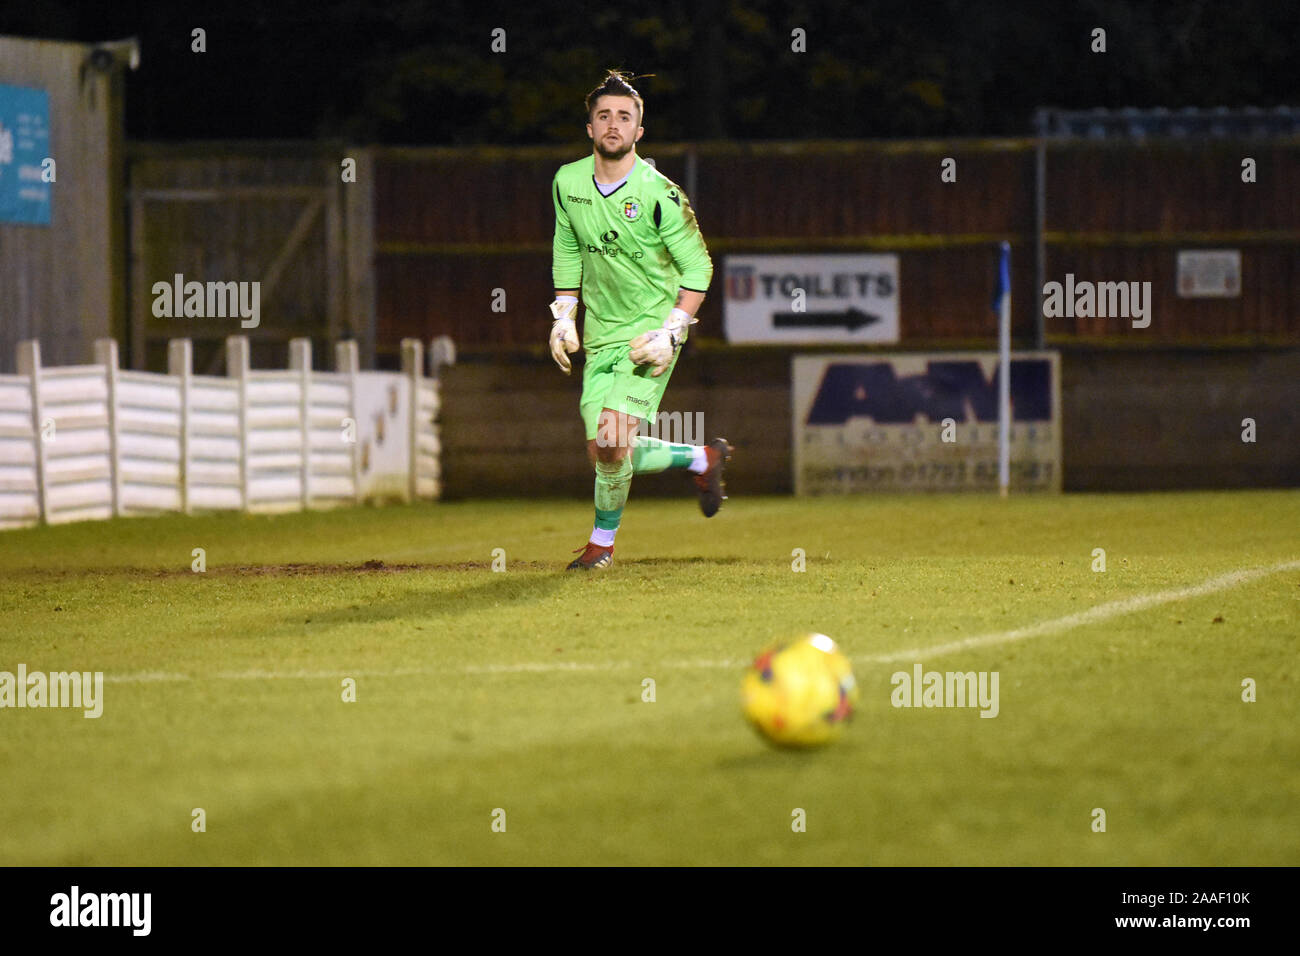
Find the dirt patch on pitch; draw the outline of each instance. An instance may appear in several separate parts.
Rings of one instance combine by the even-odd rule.
[[[237,566],[209,568],[206,573],[220,575],[261,576],[320,576],[350,574],[396,574],[416,572],[464,571],[491,571],[492,565],[490,561],[441,564],[398,563],[393,564],[373,559],[357,565],[339,565],[310,563],[256,566]],[[508,570],[530,570],[545,569],[552,566],[541,562],[509,561]]]
[[[226,575],[249,576],[316,576],[367,573],[401,573],[429,569],[429,567],[416,564],[390,564],[377,560],[370,560],[358,565],[341,564],[296,563],[279,565],[250,565],[209,567],[205,573],[218,576]]]
[[[186,576],[233,577],[305,577],[371,574],[403,574],[423,572],[460,572],[477,571],[492,572],[492,561],[446,563],[442,564],[388,563],[375,558],[359,564],[294,563],[273,565],[209,566],[204,572],[196,572],[191,567],[163,568],[110,567],[90,568],[24,569],[10,573],[16,578],[31,577],[62,579],[92,577],[168,578]],[[558,564],[534,561],[512,560],[507,564],[507,571],[534,571],[555,570]]]

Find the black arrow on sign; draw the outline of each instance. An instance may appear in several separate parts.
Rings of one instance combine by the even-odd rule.
[[[846,327],[848,331],[855,331],[860,328],[882,321],[880,316],[851,307],[841,312],[773,313],[773,323],[775,328],[809,328]]]

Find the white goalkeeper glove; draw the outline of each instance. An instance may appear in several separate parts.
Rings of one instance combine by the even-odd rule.
[[[560,296],[549,306],[554,318],[549,339],[551,353],[556,363],[565,374],[570,375],[572,366],[569,354],[576,352],[580,347],[580,342],[574,319],[577,310],[578,300],[572,296]]]
[[[687,338],[687,331],[690,325],[699,321],[683,310],[675,308],[661,327],[638,336],[630,342],[630,358],[635,364],[656,366],[651,377],[658,377],[666,371],[678,351]]]

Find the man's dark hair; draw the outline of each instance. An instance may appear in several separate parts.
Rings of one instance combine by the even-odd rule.
[[[641,96],[631,84],[631,80],[639,78],[622,71],[610,70],[600,84],[587,95],[585,103],[589,122],[596,103],[601,96],[610,95],[631,97],[636,104],[638,112],[637,125],[640,126],[644,110],[643,100]]]

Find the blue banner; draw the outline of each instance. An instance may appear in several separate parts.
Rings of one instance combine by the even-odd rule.
[[[48,96],[45,90],[0,84],[0,222],[47,225],[51,222],[51,183],[44,181],[43,161],[51,156]]]

